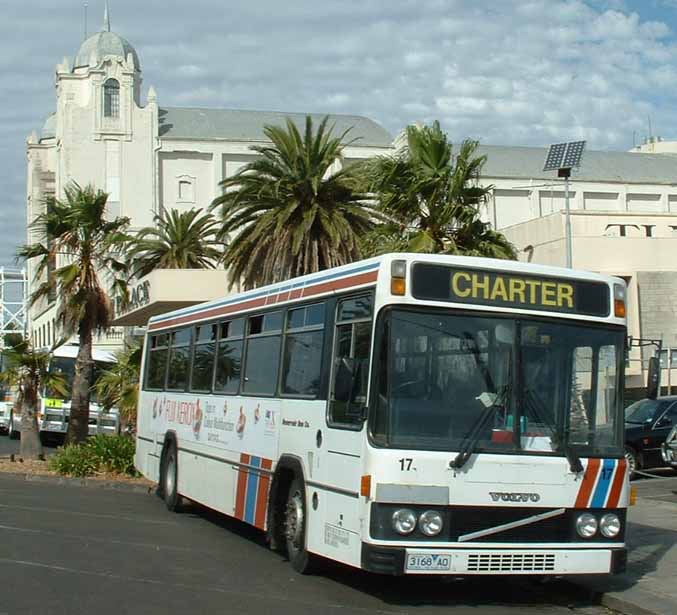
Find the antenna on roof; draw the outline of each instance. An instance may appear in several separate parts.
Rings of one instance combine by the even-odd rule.
[[[84,39],[86,40],[88,36],[88,18],[87,20],[88,2],[84,2]]]

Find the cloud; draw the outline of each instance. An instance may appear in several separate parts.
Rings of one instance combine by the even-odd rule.
[[[673,25],[646,12],[640,0],[514,0],[506,3],[493,0],[348,0],[323,4],[306,0],[281,3],[276,0],[244,1],[193,0],[189,3],[144,0],[144,11],[139,11],[139,0],[117,0],[111,9],[112,28],[136,46],[143,70],[144,88],[154,84],[161,105],[220,107],[362,114],[381,122],[394,136],[409,122],[439,119],[454,141],[471,136],[485,143],[539,145],[569,138],[587,138],[591,148],[628,149],[632,144],[633,130],[642,135],[648,114],[665,137],[676,136],[672,118],[677,99],[677,51]],[[78,1],[33,0],[29,3],[0,0],[4,17],[0,26],[0,69],[3,75],[3,103],[0,109],[0,179],[6,196],[0,204],[0,264],[8,264],[17,242],[24,238],[25,138],[55,109],[54,67],[66,55],[73,57],[82,39],[82,3]],[[89,2],[90,32],[100,27],[103,2]],[[674,0],[653,0],[665,8]],[[30,32],[30,36],[17,37],[15,32]]]

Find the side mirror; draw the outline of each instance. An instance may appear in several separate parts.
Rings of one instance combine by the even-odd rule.
[[[670,418],[669,417],[664,415],[654,424],[654,428],[663,428],[670,427],[672,426],[672,422]]]
[[[337,370],[334,386],[334,399],[338,401],[347,403],[352,400],[352,395],[355,378],[355,359],[345,357],[340,359]]]
[[[658,357],[651,357],[648,364],[647,385],[647,398],[652,399],[657,399],[660,386],[660,362]]]

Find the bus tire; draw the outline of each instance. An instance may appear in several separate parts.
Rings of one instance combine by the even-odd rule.
[[[161,480],[160,491],[167,507],[167,509],[173,512],[177,512],[179,508],[181,497],[178,492],[178,456],[175,442],[172,440],[167,443],[162,459]]]
[[[307,525],[305,487],[303,479],[295,477],[292,481],[288,492],[284,518],[284,533],[288,558],[293,568],[301,574],[311,574],[317,569],[317,557],[307,552]]]
[[[13,412],[10,415],[10,419],[8,429],[8,435],[10,439],[14,440],[18,440],[20,436],[20,432],[14,427],[14,417]]]

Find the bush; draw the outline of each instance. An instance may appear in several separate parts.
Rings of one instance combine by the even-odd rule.
[[[84,443],[66,446],[58,450],[56,454],[50,461],[50,467],[58,473],[81,477],[90,476],[99,472],[108,472],[133,476],[137,475],[134,465],[135,441],[127,436],[96,435],[90,438]]]

